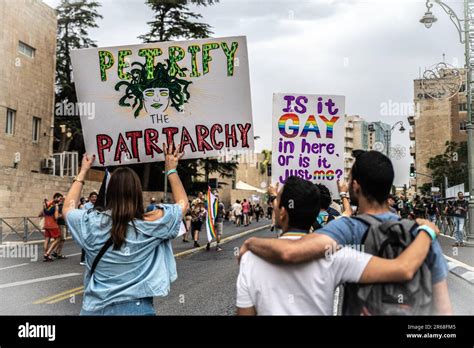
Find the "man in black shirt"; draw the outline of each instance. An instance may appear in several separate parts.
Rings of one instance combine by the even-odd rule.
[[[454,201],[453,206],[453,212],[455,228],[455,233],[456,243],[452,246],[464,246],[463,238],[463,234],[464,226],[467,214],[468,204],[467,200],[465,200],[462,192],[458,192],[458,198]]]

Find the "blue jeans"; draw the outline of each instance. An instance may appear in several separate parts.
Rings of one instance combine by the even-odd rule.
[[[107,306],[102,309],[94,311],[89,311],[82,309],[80,315],[83,316],[156,316],[155,310],[153,304],[153,297],[148,298],[141,298],[133,300],[115,303],[111,304]]]
[[[455,236],[456,242],[461,243],[463,242],[463,231],[465,222],[465,218],[464,217],[460,217],[454,216],[455,232]]]

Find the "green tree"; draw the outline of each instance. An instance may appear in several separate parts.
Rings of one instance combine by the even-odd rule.
[[[96,20],[103,18],[96,10],[101,6],[97,1],[79,0],[74,1],[66,0],[62,0],[58,7],[56,8],[58,19],[57,46],[56,51],[56,89],[55,104],[77,103],[77,98],[72,73],[71,58],[70,53],[72,49],[92,47],[96,47],[95,41],[89,38],[88,30],[91,28],[97,28]],[[61,115],[55,112],[55,137],[58,141],[55,146],[57,151],[75,150],[82,152],[84,147],[81,127],[79,115],[73,115],[77,117]],[[70,136],[66,136],[69,131]]]
[[[188,39],[196,39],[209,37],[213,33],[210,25],[195,21],[202,18],[202,15],[191,11],[189,8],[190,5],[203,6],[213,5],[220,0],[147,0],[146,4],[151,7],[155,14],[154,20],[146,23],[151,27],[148,33],[137,37],[145,42],[166,41],[183,38]]]
[[[272,152],[273,151],[264,149],[263,151],[262,149],[262,154],[264,155],[264,159],[260,164],[260,173],[263,174],[267,173],[268,167],[271,163],[272,156]]]
[[[467,143],[465,142],[459,143],[447,141],[445,145],[445,151],[444,153],[430,158],[427,164],[427,168],[431,170],[431,174],[433,177],[433,185],[439,187],[445,187],[445,176],[447,177],[449,186],[457,185],[463,183],[467,184],[468,180],[467,163]],[[428,184],[430,188],[432,184]]]

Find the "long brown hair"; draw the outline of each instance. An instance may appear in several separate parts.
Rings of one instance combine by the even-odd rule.
[[[106,209],[111,211],[112,221],[112,226],[111,235],[115,251],[119,249],[125,241],[127,231],[128,223],[134,219],[143,219],[144,215],[143,196],[140,179],[134,171],[126,167],[120,167],[112,173],[106,194]]]

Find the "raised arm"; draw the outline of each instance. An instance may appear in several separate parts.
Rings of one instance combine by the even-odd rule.
[[[396,259],[386,259],[378,257],[372,257],[365,269],[359,281],[361,283],[403,282],[411,280],[423,263],[430,249],[432,238],[426,230],[422,228],[415,239]],[[438,236],[440,232],[435,224],[423,219],[417,219],[417,224],[427,226],[433,230]]]
[[[175,149],[172,143],[169,148],[163,143],[163,150],[165,154],[165,169],[168,180],[170,184],[174,202],[180,206],[182,211],[182,215],[185,216],[188,206],[188,198],[184,188],[178,174],[176,170],[179,161],[185,153],[179,153],[179,144]]]
[[[86,153],[83,156],[80,173],[77,175],[73,183],[70,188],[68,193],[65,198],[62,213],[65,218],[69,211],[76,209],[80,202],[81,193],[85,182],[85,178],[88,171],[91,167],[95,159],[95,155],[89,157]]]
[[[283,263],[290,264],[297,264],[306,262],[324,257],[328,251],[335,250],[337,246],[335,241],[327,235],[315,233],[311,233],[298,240],[293,240],[266,238],[259,238],[253,237],[246,240],[240,249],[239,260],[246,251],[251,251],[258,256],[272,263],[279,264]]]
[[[349,193],[349,188],[347,182],[343,180],[339,181],[340,180],[337,181],[338,191],[341,196],[341,199],[343,207],[343,211],[341,215],[349,217],[352,216],[352,209],[350,204]]]

